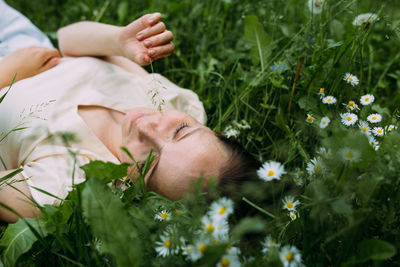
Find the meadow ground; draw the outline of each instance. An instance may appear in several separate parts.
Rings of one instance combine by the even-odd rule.
[[[181,202],[171,202],[142,188],[140,184],[130,185],[126,191],[111,190],[104,184],[126,172],[126,166],[114,166],[96,162],[85,167],[88,182],[76,188],[61,207],[42,206],[43,219],[21,220],[16,225],[2,225],[1,258],[3,266],[136,266],[240,266],[302,266],[361,266],[400,265],[400,189],[400,136],[398,129],[400,94],[400,6],[397,1],[315,0],[313,9],[306,0],[270,1],[204,0],[159,1],[43,0],[9,0],[8,3],[25,14],[57,44],[56,29],[83,19],[124,26],[147,12],[161,11],[169,29],[174,32],[176,49],[172,56],[153,63],[147,70],[161,73],[180,86],[194,90],[203,102],[208,115],[208,125],[242,144],[252,155],[264,164],[257,179],[246,184],[238,191],[232,193],[231,200],[220,198],[217,191],[211,190],[207,195],[196,193]]]

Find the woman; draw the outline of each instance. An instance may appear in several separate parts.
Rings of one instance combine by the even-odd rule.
[[[0,105],[0,126],[3,134],[17,127],[27,128],[11,133],[0,145],[0,151],[5,171],[0,172],[0,178],[20,167],[25,169],[0,189],[0,201],[25,217],[40,215],[36,207],[26,199],[33,198],[39,205],[56,204],[68,194],[74,184],[84,181],[84,172],[78,167],[92,160],[110,161],[116,163],[133,161],[120,147],[126,147],[137,163],[134,167],[138,169],[152,150],[156,155],[150,172],[144,180],[149,188],[173,200],[181,199],[185,195],[189,182],[202,176],[206,184],[209,177],[218,176],[222,184],[227,181],[223,176],[229,176],[231,180],[238,180],[254,170],[255,162],[247,169],[242,167],[248,162],[254,162],[244,153],[230,147],[229,142],[205,126],[205,115],[203,107],[196,94],[191,91],[180,88],[158,74],[149,74],[138,65],[148,65],[151,61],[170,55],[174,49],[172,42],[173,36],[161,21],[161,13],[154,13],[143,16],[125,27],[120,27],[91,22],[81,22],[64,27],[58,31],[59,49],[64,58],[54,49],[39,47],[24,48],[11,53],[0,61],[0,88],[8,86],[16,73],[16,80]],[[66,144],[56,137],[65,132],[72,132],[80,142]],[[2,208],[0,212],[0,219],[11,222],[18,220],[16,215]],[[7,10],[20,19],[22,15],[0,2]],[[27,32],[38,31],[31,23]],[[56,197],[44,193],[35,188],[43,189]],[[4,95],[8,88],[4,88],[0,93]],[[42,40],[48,39],[38,34]]]

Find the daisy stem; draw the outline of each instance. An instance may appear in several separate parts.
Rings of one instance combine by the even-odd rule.
[[[274,217],[276,216],[271,213],[263,209],[249,200],[245,197],[242,197],[243,202],[244,201],[251,206],[263,213],[271,217],[272,218],[276,218]]]

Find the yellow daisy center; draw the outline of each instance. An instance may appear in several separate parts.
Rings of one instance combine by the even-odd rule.
[[[301,169],[300,174],[303,175],[304,173],[303,169],[302,171]]]
[[[218,242],[218,241],[219,240],[215,239],[211,241],[215,244],[219,243]]]
[[[272,176],[276,173],[274,171],[270,170],[268,172],[268,176]]]
[[[373,115],[372,120],[376,120],[377,118],[378,117],[374,116]]]
[[[349,101],[348,104],[350,106],[352,106],[356,103],[353,101]]]
[[[347,152],[345,156],[348,158],[350,158],[354,155],[350,152],[351,151]]]
[[[329,98],[328,97],[327,102],[331,102],[333,100]]]
[[[210,232],[210,233],[214,231],[214,226],[210,224],[206,226],[206,231]]]
[[[166,220],[168,216],[169,215],[165,212],[162,212],[160,216],[162,219]]]
[[[201,244],[199,248],[199,251],[202,253],[205,251],[207,246],[205,244]]]
[[[377,129],[378,134],[379,133],[382,133],[383,132],[382,129]]]
[[[292,213],[291,215],[290,213],[290,217],[293,219],[297,218],[296,217],[296,215]]]
[[[292,207],[293,209],[293,203],[292,202],[288,202],[287,201],[286,206],[291,209]]]
[[[320,93],[324,93],[324,88],[320,88]]]
[[[312,116],[308,116],[307,119],[308,120],[312,120],[313,117]]]
[[[352,119],[352,117],[348,116],[347,119],[347,121],[351,121]]]
[[[275,241],[270,241],[269,243],[269,247],[271,247],[275,245]]]
[[[365,101],[369,101],[369,99],[371,98],[367,97],[366,96]]]
[[[291,262],[293,259],[293,254],[289,252],[289,253],[286,254],[285,257],[288,262]]]
[[[167,240],[164,242],[164,246],[168,248],[170,247],[171,243],[169,240]]]
[[[191,247],[187,247],[186,251],[187,249],[187,252],[191,252]]]
[[[348,80],[348,81],[352,82],[350,81],[353,81],[353,77],[349,77]]]
[[[301,180],[298,178],[296,178],[295,181],[297,183]]]
[[[366,126],[362,126],[361,128],[363,131],[367,131],[367,127]]]
[[[222,207],[220,208],[218,213],[221,215],[225,214],[226,210],[226,208],[224,207]]]
[[[221,258],[220,265],[223,267],[229,267],[230,265],[230,263],[228,259],[224,258],[222,260]]]
[[[325,125],[326,123],[325,119],[322,123],[323,124]]]

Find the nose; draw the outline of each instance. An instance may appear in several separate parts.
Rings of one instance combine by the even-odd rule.
[[[157,113],[143,117],[137,125],[138,134],[139,140],[143,145],[147,146],[149,150],[152,148],[159,151],[164,144],[164,140],[161,125],[161,115]]]

